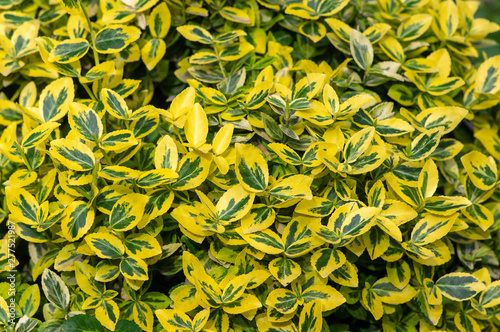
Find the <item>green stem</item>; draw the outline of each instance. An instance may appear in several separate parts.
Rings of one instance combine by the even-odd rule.
[[[209,20],[212,21],[215,17],[218,13],[219,15],[219,12],[218,11],[214,11],[210,17]]]
[[[95,35],[88,13],[82,2],[82,0],[78,0],[78,2],[83,13],[86,19],[89,29],[91,37],[92,47],[94,58],[95,64],[96,66],[100,64],[99,57],[99,55],[96,48]],[[102,87],[102,80],[98,78],[98,90],[99,94]]]
[[[23,90],[21,89],[17,89],[13,95],[10,100],[12,101],[16,100],[19,96],[21,91]],[[25,84],[24,86],[26,86]]]
[[[103,134],[106,134],[107,132],[107,127],[106,122],[107,124],[106,119],[107,113],[106,111],[103,115],[102,119],[103,125]]]
[[[17,150],[20,154],[25,164],[30,172],[34,171],[33,170],[22,148],[17,141],[16,143],[15,141],[16,148]]]
[[[183,141],[182,136],[181,138],[180,132],[178,128],[174,126],[173,131],[180,143],[184,142]]]
[[[227,76],[225,72],[224,65],[223,67],[222,62],[219,56],[219,53],[216,44],[213,44],[213,48],[215,52],[216,56],[218,60],[219,66],[221,70],[223,77],[226,78]]]
[[[97,100],[93,93],[88,86],[84,83],[81,84],[87,92],[90,98],[94,101],[96,101]]]
[[[97,179],[98,173],[97,175],[99,166],[98,164],[95,164],[93,169],[92,170],[93,179],[93,183],[97,188],[98,186],[98,177]]]
[[[109,166],[112,166],[113,164],[105,150],[100,147],[99,148],[101,152],[102,152],[105,159]]]
[[[93,136],[94,140],[95,144],[96,144],[103,155],[105,159],[109,166],[112,166],[113,164],[110,159],[106,151],[101,147],[99,143],[99,139],[94,135]]]
[[[267,195],[267,192],[264,197],[265,203],[265,204],[269,206],[270,205],[271,205],[269,198]]]
[[[99,179],[101,182],[103,187],[107,186],[108,184],[104,178],[100,177]]]
[[[288,123],[288,121],[290,117],[290,113],[289,104],[290,104],[288,98],[286,98],[285,103],[286,103],[285,112],[286,116],[285,114],[285,119]]]
[[[78,2],[83,13],[85,17],[90,31],[91,37],[92,47],[94,55],[94,60],[96,65],[99,65],[99,56],[95,46],[95,34],[91,24],[90,18],[89,17],[87,11],[82,2],[82,0],[78,0]]]
[[[289,125],[290,115],[291,117],[289,105],[290,104],[288,98],[286,98],[285,103],[286,103],[285,112],[285,125],[288,129],[289,127]],[[284,135],[284,138],[282,143],[285,144],[288,140],[288,136],[286,135]]]
[[[185,198],[181,196],[178,192],[174,191],[173,192],[175,197],[176,197],[180,199],[186,203],[189,204],[191,204],[191,202]]]
[[[287,135],[283,135],[284,137],[282,143],[282,144],[286,144],[288,142],[289,138]]]
[[[0,183],[1,185],[4,181],[3,180],[3,170],[4,169],[0,168]],[[2,192],[4,191],[0,190],[0,194],[4,193]],[[2,187],[3,189],[3,186]]]
[[[132,184],[132,189],[135,193],[136,192],[140,189],[137,185],[136,183],[136,179],[133,179]]]
[[[88,193],[87,193],[81,188],[77,186],[73,187],[81,194],[90,201],[92,200],[89,194],[88,196]]]

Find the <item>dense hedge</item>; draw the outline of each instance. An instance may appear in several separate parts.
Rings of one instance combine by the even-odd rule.
[[[491,44],[487,34],[500,30],[500,26],[475,16],[478,1],[388,0],[166,0],[97,0],[29,1],[0,1],[0,184],[0,234],[0,325],[8,331],[214,331],[219,332],[436,331],[497,331],[500,326],[500,232],[500,183],[498,175],[500,158],[500,56],[485,58],[483,49]]]

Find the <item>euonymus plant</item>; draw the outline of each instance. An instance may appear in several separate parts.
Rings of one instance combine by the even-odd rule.
[[[480,1],[388,0],[8,0],[0,1],[0,227],[3,238],[0,243],[0,326],[7,331],[230,332],[424,331],[497,331],[500,326],[500,183],[499,179],[500,147],[500,56],[488,58],[482,52],[492,42],[485,38],[500,26],[475,16]]]

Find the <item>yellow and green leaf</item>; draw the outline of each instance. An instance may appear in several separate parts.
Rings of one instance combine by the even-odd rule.
[[[404,63],[406,58],[403,47],[401,45],[396,38],[395,38],[391,36],[388,36],[379,42],[379,45],[386,55],[391,59],[399,63]]]
[[[302,162],[301,158],[294,150],[287,146],[283,144],[279,143],[273,143],[269,144],[269,146],[280,158],[281,159],[286,162],[293,165],[300,165]]]
[[[205,44],[210,44],[214,43],[214,39],[212,35],[205,29],[197,26],[191,25],[182,25],[184,26],[177,27],[177,31],[185,38],[191,41],[199,42]]]
[[[243,24],[250,24],[251,22],[249,15],[243,10],[239,9],[235,7],[226,6],[219,10],[220,15],[224,18],[230,21]]]
[[[110,217],[109,222],[110,227],[114,230],[119,231],[126,231],[134,228],[141,220],[143,216],[145,207],[148,201],[148,197],[146,195],[135,193],[125,195],[118,200],[113,207]]]
[[[419,245],[424,245],[435,241],[447,235],[451,229],[458,215],[457,213],[447,216],[438,216],[430,214],[426,214],[423,218],[418,221],[413,230],[411,234],[411,240],[414,244]]]
[[[293,281],[299,277],[302,271],[300,265],[293,260],[289,258],[283,257],[279,257],[272,260],[269,264],[268,268],[270,273],[285,287]]]
[[[127,237],[124,242],[125,251],[128,255],[142,259],[149,258],[161,254],[162,251],[160,245],[156,239],[150,235],[142,233],[132,234]]]
[[[156,38],[153,38],[146,43],[141,50],[141,57],[148,70],[153,70],[162,59],[165,55],[167,46],[164,40]]]
[[[478,226],[484,231],[488,230],[495,222],[495,218],[493,212],[481,204],[474,203],[462,210],[463,215],[470,221]]]
[[[344,149],[344,158],[347,163],[352,163],[356,161],[356,159],[360,157],[369,147],[373,138],[375,131],[373,127],[368,127],[360,131],[355,134],[348,140]]]
[[[77,38],[73,39],[70,39],[57,44],[53,49],[49,55],[48,61],[52,62],[65,63],[70,63],[78,60],[84,56],[87,52],[90,46],[89,42],[85,39],[81,38]]]
[[[411,278],[412,274],[409,264],[403,260],[398,260],[394,262],[390,262],[386,265],[387,275],[388,280],[398,289],[403,289],[409,282]]]
[[[301,256],[309,252],[318,246],[322,244],[322,242],[317,240],[309,228],[308,225],[310,221],[308,218],[303,218],[297,217],[289,222],[285,228],[282,235],[283,240],[285,247],[285,254],[289,257],[296,257]]]
[[[66,216],[62,219],[61,224],[62,233],[67,240],[71,242],[77,241],[85,235],[92,226],[94,222],[95,213],[93,209],[89,209],[86,202],[80,201],[75,201],[70,204],[66,209]]]
[[[113,259],[117,259],[122,257],[125,251],[125,249],[120,239],[115,236],[111,234],[101,233],[94,233],[87,235],[85,239],[90,248],[96,253],[98,257],[103,258]]]
[[[462,272],[453,272],[455,273],[450,273],[443,276],[437,280],[436,285],[444,296],[452,300],[457,301],[464,301],[469,299],[473,297],[477,294],[482,291],[486,288],[484,284],[478,279],[474,276],[470,274]]]
[[[122,50],[133,42],[139,39],[141,33],[139,29],[135,27],[131,26],[121,25],[109,25],[98,31],[95,37],[95,48],[97,52],[107,54],[118,52]]]
[[[283,314],[290,314],[295,312],[298,307],[298,299],[296,294],[291,291],[287,289],[280,288],[274,290],[270,292],[266,299],[266,306],[271,307],[275,309],[279,312]]]
[[[37,311],[40,304],[40,290],[38,285],[35,284],[28,287],[23,291],[19,301],[19,306],[21,309],[23,314],[29,317],[34,316]]]
[[[178,167],[178,177],[176,182],[172,184],[172,188],[179,191],[182,190],[194,189],[203,183],[206,179],[208,175],[210,168],[211,160],[211,156],[210,156],[196,152],[189,152],[182,158]]]
[[[154,38],[165,38],[170,28],[171,24],[171,14],[168,7],[165,3],[161,3],[153,9],[149,17],[148,25],[151,33]]]
[[[91,142],[95,142],[95,140],[100,138],[103,132],[103,125],[101,120],[97,113],[93,109],[82,104],[72,103],[70,107],[70,111],[68,117],[71,128],[76,132],[79,137],[86,141]]]
[[[146,263],[142,259],[135,257],[125,257],[120,263],[120,271],[124,277],[133,280],[140,280],[138,281],[148,280],[148,267]]]
[[[500,281],[494,281],[485,288],[482,292],[479,301],[482,307],[485,308],[490,308],[496,306],[500,303]]]
[[[304,175],[293,175],[277,181],[269,190],[268,195],[276,199],[281,202],[285,202],[294,199],[305,199],[307,200],[312,199],[312,193],[310,187],[312,183],[313,179],[311,177]]]
[[[471,205],[471,202],[467,198],[458,196],[436,196],[425,199],[425,210],[435,214],[448,216],[458,211]]]
[[[456,314],[454,318],[454,322],[458,331],[463,332],[481,332],[481,328],[474,317],[462,311],[461,311]]]
[[[344,243],[347,239],[347,241],[352,238],[363,234],[369,230],[374,224],[376,215],[380,214],[381,208],[371,207],[363,207],[348,214],[346,218],[342,223],[340,228]]]
[[[202,108],[200,104],[196,103],[191,109],[187,115],[187,118],[184,127],[185,134],[188,141],[191,147],[195,148],[199,148],[205,144],[208,131],[208,120],[206,114]]]
[[[102,89],[101,94],[101,99],[104,105],[105,110],[112,115],[117,118],[122,119],[129,119],[132,113],[129,109],[125,101],[122,96],[121,96],[116,92],[112,90],[108,89]]]
[[[462,163],[468,174],[470,179],[473,183],[478,188],[482,190],[488,190],[494,187],[498,179],[498,170],[497,165],[492,156],[488,157],[480,152],[476,151],[473,151],[461,157]]]
[[[294,212],[301,214],[313,217],[325,217],[331,214],[334,208],[334,204],[330,199],[314,196],[313,196],[311,200],[301,200],[297,205]]]
[[[167,331],[172,330],[172,331],[187,332],[193,331],[192,321],[191,318],[181,311],[170,309],[162,309],[160,310],[156,310],[155,313],[162,327]]]
[[[433,17],[427,14],[418,14],[409,17],[409,19],[402,23],[399,27],[397,31],[397,37],[404,41],[410,41],[414,40],[418,38],[422,35],[428,30],[432,23]]]
[[[230,303],[235,301],[241,297],[245,291],[248,283],[250,280],[250,276],[246,274],[235,277],[230,281],[229,281],[222,291],[221,300],[225,303]]]
[[[322,23],[315,21],[306,21],[299,26],[299,32],[301,33],[310,39],[315,43],[319,42],[320,40],[324,38],[327,32],[326,27]]]
[[[276,255],[282,253],[285,248],[282,239],[274,232],[268,229],[263,229],[265,230],[254,232],[249,234],[245,234],[239,230],[236,231],[241,232],[240,235],[247,243],[256,249],[261,251],[272,255]]]
[[[179,176],[176,172],[170,169],[164,168],[166,169],[160,169],[152,170],[144,172],[136,179],[136,183],[138,187],[145,188],[151,188],[166,184],[174,181]]]
[[[306,304],[315,301],[319,300],[321,304],[322,311],[327,311],[335,309],[347,301],[341,293],[331,286],[324,284],[316,283],[303,291],[301,295],[302,298]]]
[[[59,161],[62,164],[70,169],[77,171],[87,171],[93,169],[95,162],[95,158],[91,149],[81,142],[67,139],[64,138],[51,141],[51,146],[50,151],[53,157]]]
[[[245,42],[241,42],[236,44],[231,44],[221,49],[219,53],[219,58],[224,61],[234,61],[240,59],[250,52],[254,49],[254,46],[249,43]]]
[[[82,77],[80,77],[80,82],[83,83],[90,83],[109,75],[113,75],[116,72],[115,63],[114,61],[105,61],[93,67]]]
[[[273,86],[273,82],[261,82],[254,87],[250,92],[247,97],[246,101],[246,105],[247,109],[257,109],[261,107],[265,102],[268,96],[269,92]]]
[[[365,70],[367,70],[372,65],[374,57],[374,53],[373,48],[369,39],[363,34],[357,30],[351,28],[350,37],[350,49],[353,57],[358,66]]]
[[[303,98],[307,98],[309,100],[314,97],[320,92],[323,87],[323,83],[325,78],[325,74],[319,73],[312,73],[301,79],[295,84],[294,90],[292,95],[292,99],[295,100]]]
[[[245,190],[252,192],[262,192],[267,188],[269,173],[268,166],[266,160],[263,156],[261,151],[256,147],[250,144],[236,144],[236,160],[235,169],[238,180]]]
[[[106,134],[101,137],[99,144],[100,147],[106,151],[113,151],[122,150],[138,144],[138,140],[135,138],[134,134],[131,130],[124,129],[120,130],[117,130]]]
[[[500,91],[500,56],[495,56],[484,61],[480,66],[477,72],[477,77],[475,81],[475,91],[478,93],[485,93],[494,94]]]
[[[322,306],[320,300],[314,300],[304,305],[300,315],[298,332],[321,332],[322,330],[323,319],[322,318]]]
[[[425,164],[419,176],[418,180],[418,184],[419,192],[422,198],[425,199],[432,196],[435,192],[437,188],[439,180],[439,175],[437,167],[433,161],[430,158]]]
[[[382,318],[384,312],[383,311],[383,305],[381,300],[379,296],[373,291],[369,288],[364,288],[362,291],[361,298],[361,302],[364,308],[365,307],[372,314],[376,321]]]
[[[276,215],[275,210],[263,204],[254,204],[251,208],[249,212],[241,219],[241,223],[242,233],[247,234],[252,233],[266,229],[274,223]]]
[[[41,281],[42,283],[42,288],[48,301],[55,306],[60,309],[65,310],[69,304],[70,300],[70,296],[68,288],[60,276],[48,269],[44,269],[46,270],[43,272]]]
[[[216,206],[218,220],[219,220],[225,224],[241,219],[251,210],[255,195],[256,194],[247,192],[241,185],[236,185],[230,189],[225,192],[219,200]]]
[[[436,149],[439,144],[440,139],[442,135],[442,128],[436,128],[425,132],[417,136],[411,143],[404,152],[405,152],[406,157],[412,161],[418,161],[427,158]]]
[[[10,186],[6,188],[7,200],[7,205],[11,213],[15,219],[28,225],[35,225],[38,223],[37,212],[38,214],[39,205],[35,197],[23,188],[13,187]]]
[[[119,318],[119,312],[120,314],[119,308],[115,301],[109,300],[104,300],[99,307],[95,310],[95,316],[103,326],[110,330],[114,330]]]
[[[70,105],[73,101],[75,95],[73,82],[71,78],[61,78],[50,83],[42,92],[40,96],[39,107],[39,113],[41,118],[44,122],[61,120],[67,113],[69,111]]]
[[[417,290],[408,284],[401,289],[396,287],[391,283],[387,277],[375,281],[371,289],[377,296],[381,302],[389,304],[397,305],[401,304],[406,303],[413,299],[417,293]]]
[[[121,180],[124,179],[134,179],[138,177],[140,173],[138,170],[133,169],[123,166],[108,166],[99,171],[98,175],[108,180],[115,181]],[[112,197],[116,195],[113,195],[109,197]]]
[[[155,168],[160,169],[164,168],[167,169],[176,170],[178,162],[178,152],[177,147],[174,140],[168,135],[166,135],[159,141],[155,150]]]

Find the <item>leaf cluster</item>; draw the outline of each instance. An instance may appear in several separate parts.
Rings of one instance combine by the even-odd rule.
[[[366,0],[104,0],[0,1],[0,229],[0,276],[7,277],[15,270],[16,280],[0,282],[0,326],[10,331],[179,331],[206,332],[447,331],[474,332],[499,329],[500,306],[499,232],[500,226],[500,111],[500,56],[486,58],[480,51],[492,43],[486,37],[500,28],[497,24],[475,16],[479,1]],[[10,299],[15,301],[14,325],[11,320]]]

